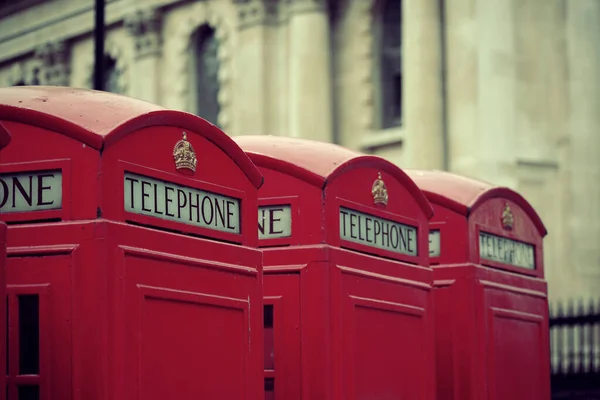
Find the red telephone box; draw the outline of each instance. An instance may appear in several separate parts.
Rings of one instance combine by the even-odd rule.
[[[355,400],[380,398],[433,399],[435,391],[432,300],[431,295],[432,272],[427,266],[427,226],[432,210],[426,199],[413,182],[396,166],[378,157],[361,155],[331,144],[288,138],[261,136],[242,136],[235,139],[265,175],[265,182],[259,193],[259,245],[263,249],[265,312],[265,393],[267,399],[342,399]]]
[[[2,333],[2,337],[0,337],[0,392],[5,387],[6,371],[5,367],[6,351],[6,307],[0,307],[0,332]],[[0,220],[0,299],[6,299],[6,275],[5,271],[6,265],[6,224]],[[9,144],[11,136],[1,122],[0,125],[0,151]],[[0,162],[4,153],[0,152]]]
[[[29,395],[45,399],[259,399],[263,398],[261,325],[262,307],[262,255],[257,247],[257,189],[262,183],[262,175],[240,148],[217,127],[191,114],[163,109],[152,104],[109,93],[58,87],[22,87],[0,89],[0,119],[13,136],[10,151],[3,155],[0,173],[10,193],[2,209],[2,219],[10,222],[8,245],[9,347],[8,400],[17,400]]]
[[[546,230],[540,218],[528,202],[515,191],[444,172],[406,170],[408,174],[424,192],[433,206],[435,214],[430,223],[430,262],[434,271],[435,282],[436,342],[438,389],[438,399],[478,399],[545,400],[550,398],[550,372],[547,285],[544,280],[543,259],[543,240]]]

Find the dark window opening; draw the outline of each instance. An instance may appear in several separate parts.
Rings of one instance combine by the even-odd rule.
[[[193,51],[192,58],[192,72],[195,76],[195,88],[196,108],[195,112],[201,117],[216,125],[220,109],[218,98],[220,87],[218,75],[220,66],[218,54],[219,44],[213,29],[207,25],[205,25],[196,30],[192,37],[192,47]]]
[[[265,378],[264,385],[265,396],[265,400],[274,400],[274,378]]]
[[[393,84],[392,89],[393,93],[392,98],[392,114],[394,117],[393,119],[399,124],[401,119],[402,111],[402,77],[400,73],[396,73],[393,78]]]
[[[6,369],[7,375],[10,371],[9,370],[9,339],[8,331],[9,321],[9,307],[8,296],[7,296],[5,301],[6,305],[6,315],[5,313],[6,321],[5,330],[6,358]]]
[[[273,305],[265,305],[264,308],[264,328],[273,328]]]
[[[402,29],[401,23],[402,19],[402,2],[399,0],[388,0],[383,3],[381,10],[380,65],[380,80],[381,122],[382,128],[387,128],[400,125],[402,120],[402,71],[401,67]]]
[[[38,386],[19,386],[18,391],[18,400],[39,400],[40,397],[39,388]]]
[[[39,295],[18,295],[19,319],[19,374],[39,374]]]
[[[273,305],[265,305],[264,308],[264,370],[274,370],[274,345],[273,312]]]

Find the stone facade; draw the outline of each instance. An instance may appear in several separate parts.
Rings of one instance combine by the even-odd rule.
[[[215,0],[193,1],[157,0],[107,0],[106,54],[113,60],[111,80],[113,91],[202,115],[209,107],[215,115],[211,120],[231,135],[256,134],[283,135],[336,142],[348,147],[382,156],[404,167],[444,169],[518,189],[541,214],[550,232],[545,242],[545,262],[551,298],[596,295],[600,278],[600,142],[600,74],[600,3],[596,0],[458,0],[446,3],[435,0],[403,1],[397,31],[402,43],[397,47],[383,48],[383,33],[392,25],[385,17],[390,15],[384,0]],[[63,85],[91,87],[93,66],[93,1],[50,0],[0,11],[0,85]],[[384,94],[392,96],[399,89],[400,116],[397,124],[383,124]],[[384,81],[392,67],[391,77],[400,81]]]

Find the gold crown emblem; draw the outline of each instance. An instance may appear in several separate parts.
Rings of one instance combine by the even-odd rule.
[[[372,190],[371,191],[373,198],[375,204],[380,204],[387,205],[388,201],[388,195],[387,191],[386,186],[383,180],[382,181],[381,173],[378,173],[378,178],[374,182],[372,186]]]
[[[507,230],[511,230],[513,226],[514,221],[513,214],[508,203],[506,203],[504,209],[502,213],[502,222],[503,228]]]
[[[195,172],[197,163],[197,160],[195,152],[191,144],[187,140],[187,136],[186,132],[183,132],[183,139],[177,142],[174,148],[173,152],[173,156],[175,161],[176,169],[178,170],[183,169],[187,169]]]

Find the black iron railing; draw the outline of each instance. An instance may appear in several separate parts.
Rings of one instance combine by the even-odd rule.
[[[550,326],[552,385],[553,399],[600,399],[600,300],[578,301],[571,300],[565,303],[557,302],[550,310]]]

